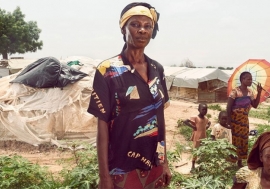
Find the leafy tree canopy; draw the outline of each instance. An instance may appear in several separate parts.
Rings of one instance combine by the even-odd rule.
[[[2,54],[3,58],[4,59],[8,59],[8,54],[10,55],[16,53],[36,52],[38,49],[41,50],[43,45],[43,41],[39,41],[39,34],[41,33],[41,29],[39,29],[36,22],[35,21],[31,21],[27,22],[24,20],[25,16],[21,11],[19,7],[17,7],[14,11],[13,13],[7,12],[4,9],[3,11],[0,7],[0,53]]]
[[[182,60],[181,65],[180,63],[180,67],[196,68],[196,67],[192,61],[187,58],[187,59]]]
[[[206,68],[215,68],[217,67],[210,66],[206,66]]]

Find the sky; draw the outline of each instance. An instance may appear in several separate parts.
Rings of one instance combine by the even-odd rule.
[[[151,40],[149,44],[145,49],[145,54],[166,66],[179,65],[189,59],[196,67],[204,67],[209,66],[220,67],[236,67],[249,59],[265,59],[270,62],[270,0],[166,0],[144,0],[149,3],[160,13],[159,27],[159,31],[155,39]],[[0,8],[10,12],[14,11],[16,7],[20,7],[26,21],[36,21],[38,26],[42,31],[39,39],[43,41],[43,49],[33,53],[17,54],[10,56],[22,56],[26,59],[35,59],[52,56],[58,59],[66,58],[70,56],[86,56],[95,59],[107,59],[120,53],[124,44],[118,23],[122,9],[128,4],[135,1],[125,0],[9,0],[0,0]]]

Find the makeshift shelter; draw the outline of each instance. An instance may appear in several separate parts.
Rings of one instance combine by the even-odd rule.
[[[164,72],[166,79],[166,85],[168,92],[171,89],[172,85],[176,75],[177,75],[190,69],[192,68],[182,67],[175,67],[163,66],[164,70]]]
[[[176,75],[173,80],[171,88],[169,92],[170,97],[184,99],[197,102],[222,102],[227,100],[227,92],[226,94],[227,86],[227,82],[230,76],[226,73],[221,70],[217,69],[209,68],[193,68],[189,69],[186,69]]]
[[[52,143],[58,146],[66,147],[66,140],[61,140],[69,138],[74,134],[78,137],[88,139],[89,139],[95,142],[96,132],[95,120],[91,114],[86,111],[90,100],[90,96],[92,89],[92,83],[96,65],[87,63],[87,67],[82,61],[83,66],[79,69],[87,75],[87,76],[74,83],[72,82],[62,87],[57,87],[44,88],[32,87],[18,83],[9,83],[24,71],[4,77],[0,79],[0,86],[2,90],[0,90],[0,140],[14,140],[26,142],[30,144],[37,145],[43,143]],[[65,66],[60,66],[60,68],[65,68]],[[60,69],[59,73],[62,73]]]

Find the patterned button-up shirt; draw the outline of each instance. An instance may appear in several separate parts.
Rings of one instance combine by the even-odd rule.
[[[148,67],[148,77],[149,81],[145,82],[136,70],[132,66],[122,53],[112,58],[104,61],[97,67],[94,79],[93,90],[88,110],[89,113],[108,123],[109,135],[109,166],[110,174],[122,174],[137,169],[149,170],[156,161],[157,151],[158,144],[164,144],[165,125],[164,116],[164,109],[169,103],[168,94],[166,88],[164,72],[162,65],[151,59],[145,55]]]

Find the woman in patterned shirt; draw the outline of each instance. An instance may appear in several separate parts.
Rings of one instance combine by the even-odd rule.
[[[238,164],[239,167],[243,167],[242,163],[242,159],[246,159],[248,154],[248,145],[249,127],[249,123],[248,114],[251,107],[257,108],[259,103],[262,89],[260,82],[257,86],[257,94],[256,99],[251,89],[249,89],[252,83],[252,75],[248,72],[242,72],[240,75],[240,79],[241,85],[232,90],[229,96],[227,105],[228,121],[228,125],[231,126],[232,136],[232,144],[237,148]]]
[[[171,176],[166,156],[165,127],[164,110],[169,104],[169,100],[165,82],[163,66],[143,53],[151,38],[155,38],[158,28],[157,24],[159,15],[155,9],[150,5],[146,3],[131,3],[125,7],[121,14],[119,23],[125,44],[121,53],[100,63],[95,74],[92,92],[88,112],[92,114],[98,118],[97,148],[98,156],[100,181],[99,179],[99,189],[125,188],[126,189],[145,189],[162,188],[169,184]]]

